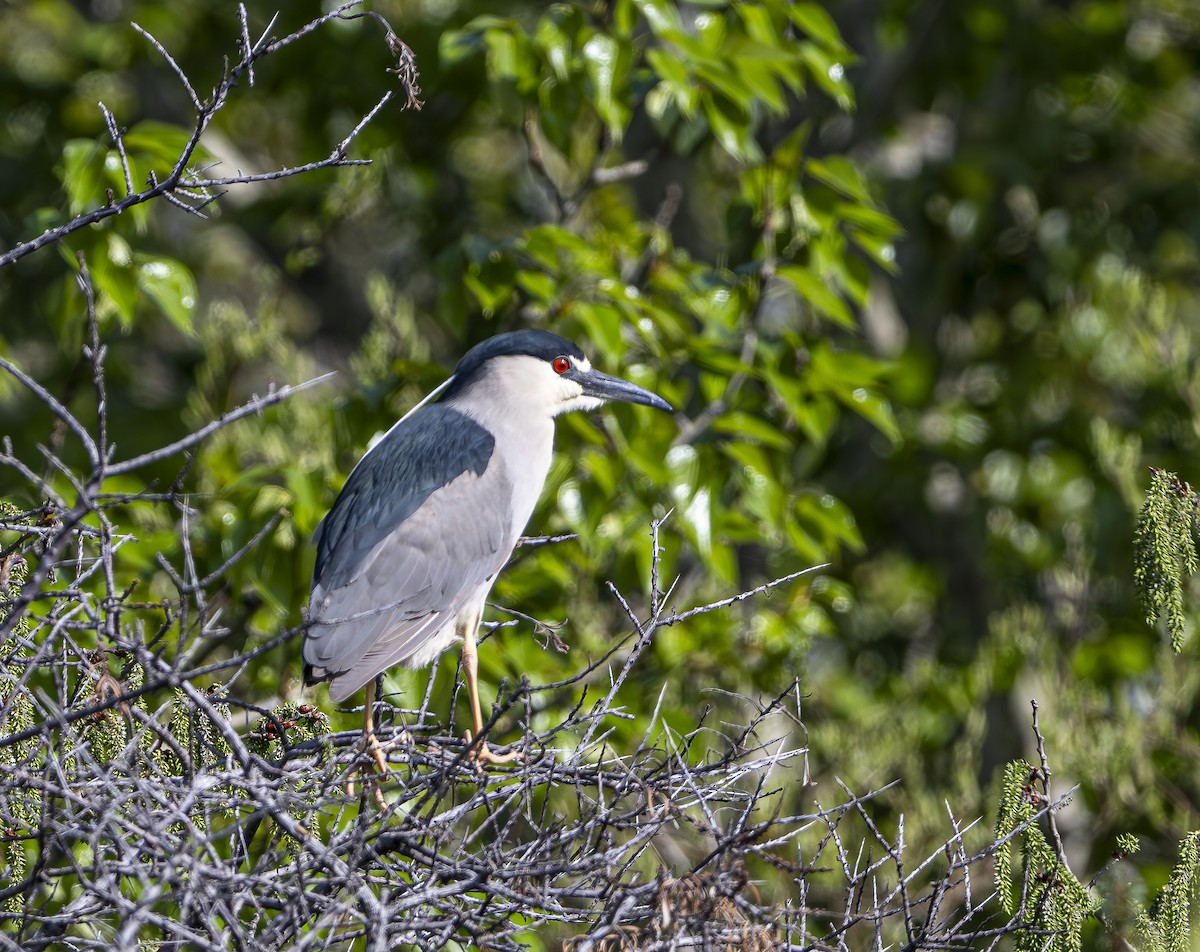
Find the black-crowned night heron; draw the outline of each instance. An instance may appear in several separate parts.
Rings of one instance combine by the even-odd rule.
[[[551,462],[555,417],[566,412],[593,410],[612,400],[671,410],[662,398],[629,382],[597,371],[575,344],[547,331],[525,330],[495,336],[467,352],[437,402],[403,417],[357,464],[315,535],[317,553],[303,654],[306,684],[330,680],[329,698],[338,703],[366,684],[364,738],[381,773],[386,769],[371,724],[375,676],[394,665],[426,666],[455,641],[461,641],[474,730],[466,736],[474,759],[497,763],[514,757],[493,755],[481,737],[483,722],[477,684],[476,634],[488,593],[516,545],[540,495]]]

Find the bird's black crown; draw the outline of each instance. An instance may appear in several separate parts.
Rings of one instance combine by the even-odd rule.
[[[563,355],[578,359],[583,357],[582,351],[573,343],[549,331],[533,329],[526,329],[501,334],[484,341],[472,348],[460,361],[455,371],[453,382],[442,395],[443,400],[464,388],[476,376],[487,361],[502,356],[526,355],[547,360]]]

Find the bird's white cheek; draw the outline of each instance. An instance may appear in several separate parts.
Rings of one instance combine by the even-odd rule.
[[[605,404],[603,400],[576,392],[576,394],[566,398],[561,406],[559,413],[576,412],[589,412],[597,409]]]

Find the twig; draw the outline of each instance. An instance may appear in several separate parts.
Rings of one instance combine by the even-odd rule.
[[[1045,749],[1045,742],[1039,726],[1039,707],[1036,699],[1031,699],[1032,717],[1032,729],[1035,735],[1040,764],[1040,772],[1037,779],[1041,782],[1043,793],[1047,800],[1053,799],[1050,789],[1050,780],[1051,774]],[[1057,858],[1062,867],[1070,871],[1063,842],[1058,829],[1054,810],[1049,810],[1047,814],[1047,821],[1054,844]]]
[[[196,113],[202,116],[207,112],[189,78],[166,48],[148,31],[136,22],[130,22],[131,28],[149,42],[176,75],[188,96]],[[214,105],[217,100],[214,96]]]
[[[123,140],[123,131],[117,127],[115,118],[102,101],[98,104],[104,116],[107,129],[117,149],[124,178],[126,198],[133,193],[133,187],[132,176]]]
[[[17,368],[0,356],[0,368],[12,376],[28,390],[73,432],[86,451],[90,465],[94,468],[100,464],[100,452],[92,436],[74,416],[51,394],[34,379]]]
[[[674,612],[659,622],[660,626],[667,627],[682,622],[698,615],[703,614],[744,601],[802,577],[829,568],[830,563],[824,563],[777,578],[745,592],[679,613]]]
[[[256,397],[196,431],[168,445],[119,463],[115,463],[106,468],[109,476],[123,475],[178,454],[202,442],[214,433],[247,416],[256,415],[300,392],[328,381],[336,375],[331,372],[296,385],[286,385],[278,389],[271,389],[263,397]]]

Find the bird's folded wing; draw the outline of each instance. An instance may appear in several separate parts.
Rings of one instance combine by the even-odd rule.
[[[359,461],[314,537],[317,553],[312,586],[332,590],[350,584],[375,556],[377,547],[428,502],[432,496],[467,472],[482,477],[488,469],[495,446],[493,435],[473,420],[450,407],[437,404],[398,424]]]
[[[511,487],[502,467],[494,464],[480,476],[469,469],[428,496],[423,504],[381,538],[368,524],[355,528],[356,535],[341,541],[359,549],[352,569],[336,559],[326,559],[326,574],[315,579],[304,651],[305,664],[323,671],[319,676],[336,678],[337,700],[348,695],[387,667],[409,659],[446,628],[473,598],[482,598],[515,544],[510,514]]]

